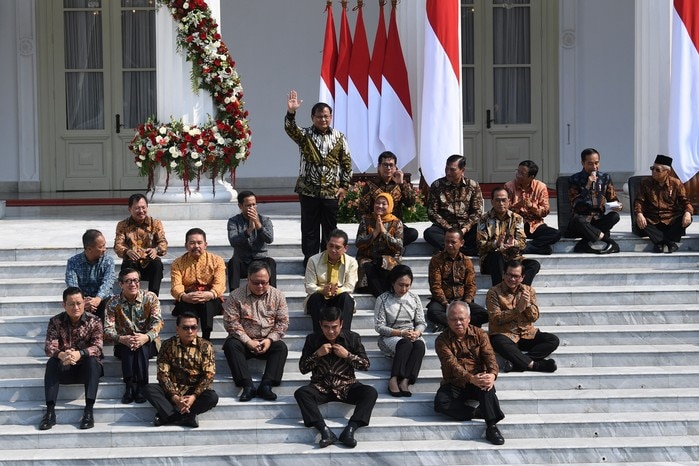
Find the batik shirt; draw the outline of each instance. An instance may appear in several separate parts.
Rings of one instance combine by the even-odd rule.
[[[587,216],[591,219],[598,219],[604,212],[604,205],[608,202],[619,201],[613,185],[610,174],[599,172],[597,180],[590,190],[587,186],[589,175],[583,170],[569,177],[569,198],[573,212],[577,214]]]
[[[510,210],[520,215],[530,227],[530,232],[534,232],[538,226],[544,224],[543,218],[547,216],[550,212],[550,208],[548,190],[544,182],[534,179],[528,188],[524,189],[513,180],[506,183],[505,187],[508,191],[510,195]]]
[[[117,224],[115,237],[114,250],[118,257],[124,258],[127,250],[132,250],[139,253],[141,265],[146,265],[150,260],[145,254],[145,250],[151,248],[155,248],[157,252],[158,256],[164,256],[167,252],[168,243],[165,234],[161,221],[149,216],[140,225],[131,217],[121,221]]]
[[[498,364],[487,334],[479,328],[468,324],[465,336],[460,339],[449,329],[441,333],[435,341],[435,349],[440,361],[442,373],[441,385],[448,384],[463,388],[468,384],[474,384],[477,374],[485,372],[497,376],[499,372]]]
[[[475,271],[471,259],[460,252],[453,259],[447,252],[443,251],[434,255],[430,261],[428,271],[428,279],[430,290],[432,295],[431,299],[445,306],[456,300],[462,300],[468,303],[472,302],[475,296],[477,289],[475,279]]]
[[[470,228],[477,224],[483,213],[483,196],[479,185],[476,181],[465,178],[455,185],[448,182],[445,176],[435,181],[430,187],[427,210],[429,220],[445,230],[455,226],[463,230],[466,227]]]
[[[344,347],[350,353],[346,359],[341,358],[332,352],[322,357],[316,356],[314,352],[324,344],[329,342],[322,333],[313,333],[307,336],[299,363],[300,373],[305,374],[312,371],[311,382],[322,394],[332,393],[340,400],[344,400],[351,386],[357,383],[354,370],[369,370],[370,363],[359,335],[355,332],[343,330],[337,338],[335,343]]]
[[[390,178],[388,182],[384,182],[382,178],[378,176],[371,180],[367,181],[362,190],[359,205],[359,213],[364,215],[373,213],[373,204],[378,195],[382,193],[386,193],[390,194],[394,201],[393,215],[403,220],[403,207],[409,207],[414,205],[416,201],[415,197],[415,193],[410,183],[406,182],[398,184]]]
[[[92,263],[88,261],[84,253],[84,251],[68,259],[65,276],[66,287],[76,286],[80,288],[85,296],[94,297],[99,297],[102,301],[112,295],[112,291],[116,276],[114,268],[114,259],[106,254],[101,257]]]
[[[305,128],[299,127],[295,121],[295,114],[287,113],[285,117],[284,125],[287,135],[299,146],[300,156],[300,165],[299,176],[295,188],[295,192],[301,195],[327,199],[335,199],[339,188],[349,189],[352,176],[352,163],[348,145],[345,137],[340,131],[330,128],[326,132],[321,132],[313,126]]]
[[[639,193],[634,202],[634,214],[642,213],[650,224],[662,223],[668,225],[682,217],[685,212],[693,214],[693,207],[689,199],[687,198],[685,188],[679,179],[673,177],[669,177],[665,185],[661,185],[650,177],[642,179],[640,187]]]
[[[45,354],[49,357],[56,357],[59,353],[70,349],[75,350],[84,350],[90,356],[102,359],[103,355],[103,331],[102,324],[99,318],[91,313],[85,312],[80,318],[76,326],[71,325],[69,315],[65,312],[61,312],[50,319],[47,330],[45,341]]]
[[[521,260],[523,257],[521,253],[526,246],[526,236],[524,230],[524,222],[521,216],[508,210],[504,219],[500,219],[492,208],[488,213],[483,216],[478,226],[477,236],[479,244],[480,266],[483,267],[484,261],[487,254],[493,251],[498,251],[502,254],[506,261],[511,260]],[[506,242],[514,237],[514,245],[510,247],[504,248],[496,246],[497,241],[504,236]]]
[[[169,399],[174,395],[183,396],[191,394],[197,397],[212,385],[215,374],[215,359],[213,345],[205,339],[197,337],[188,345],[183,344],[179,337],[175,335],[164,342],[158,355],[157,362],[158,367],[157,379]]]
[[[222,297],[225,292],[226,276],[226,269],[225,264],[222,258],[216,255],[205,251],[198,259],[188,253],[174,260],[171,266],[171,294],[178,302],[183,294],[194,291],[211,291],[215,293],[217,298]]]
[[[139,290],[132,303],[121,294],[114,296],[107,303],[105,311],[105,338],[112,343],[117,343],[120,336],[140,334],[146,334],[151,342],[155,342],[159,346],[159,333],[163,326],[159,299],[154,293],[149,291]]]
[[[519,284],[512,292],[504,281],[489,290],[486,297],[486,302],[489,318],[489,334],[501,334],[506,336],[516,343],[522,338],[531,340],[535,337],[537,330],[533,323],[539,319],[539,309],[537,305],[535,289],[527,285]],[[523,290],[528,290],[530,297],[529,304],[524,311],[518,311],[517,306],[522,297]]]
[[[257,340],[267,338],[274,342],[282,339],[288,328],[289,321],[287,301],[283,293],[270,285],[265,294],[258,296],[251,292],[247,286],[233,290],[224,303],[224,312],[223,316],[224,326],[229,335],[236,337],[245,345],[252,339]]]

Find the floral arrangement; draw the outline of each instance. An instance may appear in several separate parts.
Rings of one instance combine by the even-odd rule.
[[[148,191],[154,187],[154,170],[159,165],[167,170],[166,190],[172,171],[184,181],[185,195],[189,193],[189,182],[196,178],[198,190],[201,173],[209,174],[215,188],[215,180],[228,172],[234,178],[236,168],[250,156],[251,134],[242,98],[243,92],[234,62],[218,31],[218,27],[205,0],[157,0],[160,4],[167,6],[177,24],[177,50],[184,50],[188,59],[193,64],[192,83],[194,88],[207,90],[213,96],[216,108],[216,117],[199,126],[195,125],[187,126],[180,120],[172,120],[168,123],[162,123],[152,117],[139,126],[129,148],[135,155],[135,162],[139,169],[139,174],[148,177]]]
[[[361,217],[358,213],[362,190],[367,183],[359,181],[350,186],[344,199],[339,205],[338,214],[338,222],[343,223],[358,223]],[[419,222],[428,220],[424,196],[418,188],[414,187],[416,203],[412,206],[403,208],[403,222],[407,223],[412,222]]]

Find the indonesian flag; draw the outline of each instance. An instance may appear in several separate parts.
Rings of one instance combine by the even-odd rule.
[[[367,39],[362,11],[362,4],[360,0],[357,5],[358,11],[350,62],[348,95],[347,132],[347,140],[352,141],[351,150],[352,159],[360,172],[364,172],[373,164],[369,153],[368,116],[368,78],[370,59]]]
[[[394,1],[392,8],[386,46],[381,93],[380,124],[379,136],[386,149],[396,154],[400,167],[404,166],[416,156],[415,134],[413,125],[411,103],[407,70],[402,52],[396,19],[396,9]]]
[[[335,69],[337,65],[337,46],[334,21],[332,11],[332,2],[328,1],[326,6],[327,16],[326,26],[324,40],[320,78],[319,102],[324,102],[334,109],[335,77]]]
[[[343,133],[347,133],[348,91],[349,69],[352,44],[346,9],[347,1],[342,1],[342,12],[340,30],[339,48],[337,66],[335,70],[335,105],[333,111],[333,127]],[[349,140],[347,144],[352,144]]]
[[[460,77],[459,36],[458,22],[460,13],[459,0],[426,0],[426,9],[422,110],[420,125],[420,166],[425,179],[428,184],[443,176],[446,159],[453,154],[461,154],[463,141]]]
[[[384,12],[385,1],[379,1],[380,8],[378,24],[374,43],[369,71],[368,96],[368,146],[370,157],[372,161],[378,160],[379,154],[386,150],[379,137],[381,99],[382,79],[382,72],[384,63],[386,43],[387,39],[386,34],[386,26]]]
[[[674,0],[672,31],[671,78],[668,138],[669,155],[674,158],[673,168],[682,182],[688,182],[699,170],[699,119],[696,114],[699,106],[699,3],[695,0]]]

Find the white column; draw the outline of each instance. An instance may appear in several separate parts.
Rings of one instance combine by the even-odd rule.
[[[35,0],[16,0],[15,5],[17,32],[17,108],[19,168],[18,192],[40,192],[38,141],[38,127],[36,50],[35,17]]]
[[[213,99],[208,91],[202,90],[195,94],[192,89],[191,76],[192,63],[186,60],[184,52],[177,52],[176,35],[177,25],[167,7],[160,7],[156,14],[157,74],[157,118],[164,123],[169,122],[170,118],[182,119],[185,124],[201,124],[207,122],[207,115],[214,117],[215,113]],[[189,185],[191,193],[185,200],[191,203],[214,202],[231,202],[236,200],[237,194],[228,181],[217,180],[215,194],[210,179],[202,175],[199,191],[196,191],[196,179]],[[152,202],[185,202],[183,182],[172,173],[168,187],[165,192],[166,173],[164,169],[156,172],[156,184]],[[219,0],[207,0],[213,16],[220,26],[220,7]]]

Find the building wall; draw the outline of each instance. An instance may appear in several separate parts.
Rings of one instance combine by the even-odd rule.
[[[0,161],[2,165],[0,172],[0,192],[16,191],[19,178],[19,130],[17,60],[18,49],[16,15],[16,3],[23,0],[7,0],[0,3],[0,28],[3,40],[0,40],[0,61],[3,65],[2,78],[2,86],[0,86],[0,106],[3,110],[0,114]]]

